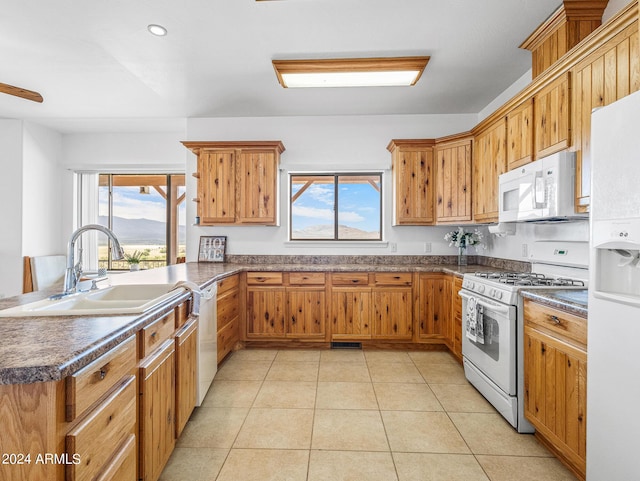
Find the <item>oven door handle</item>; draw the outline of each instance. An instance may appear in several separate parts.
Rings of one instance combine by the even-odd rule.
[[[511,306],[495,304],[487,302],[481,298],[472,295],[463,290],[459,292],[460,296],[467,299],[467,300],[473,297],[475,299],[476,303],[481,305],[486,308],[502,314],[508,314],[510,310]]]

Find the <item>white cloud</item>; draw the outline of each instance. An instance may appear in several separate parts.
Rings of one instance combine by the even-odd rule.
[[[340,211],[339,214],[339,221],[340,223],[349,222],[354,223],[361,222],[365,220],[365,218],[355,212],[345,211]]]
[[[327,205],[333,206],[334,202],[334,192],[332,188],[328,188],[318,184],[314,184],[308,188],[305,194],[308,193],[310,197],[319,202],[323,203]]]
[[[325,209],[312,207],[298,206],[293,205],[292,210],[292,214],[296,216],[333,221],[334,217],[333,209]]]
[[[113,195],[113,216],[131,219],[144,218],[164,222],[166,222],[166,205],[157,201],[153,201],[149,196],[149,200],[133,198],[127,196],[120,192],[115,191]]]

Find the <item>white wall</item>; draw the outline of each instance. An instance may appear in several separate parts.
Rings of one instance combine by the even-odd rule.
[[[612,17],[630,3],[629,0],[609,0],[602,17],[602,22],[605,23]]]
[[[64,253],[65,242],[62,235],[63,199],[64,191],[62,187],[62,171],[59,165],[59,159],[61,151],[62,136],[58,133],[44,127],[25,121],[23,133],[23,165],[22,220],[22,251],[24,255],[34,256],[58,254]]]
[[[187,261],[197,260],[199,236],[204,235],[228,235],[227,252],[233,254],[325,255],[354,254],[370,255],[391,254],[392,244],[360,243],[351,248],[339,243],[288,243],[288,183],[287,170],[335,171],[340,170],[384,169],[383,194],[383,240],[396,244],[398,255],[418,255],[424,253],[424,242],[431,242],[433,254],[456,254],[443,239],[444,233],[452,229],[447,227],[391,226],[392,193],[391,180],[391,156],[386,147],[391,139],[414,138],[435,138],[468,130],[477,123],[477,115],[413,115],[318,117],[238,118],[188,119],[187,132],[189,140],[281,140],[286,149],[281,158],[280,227],[241,227],[225,226],[207,227],[190,225],[197,212],[193,201],[187,204]],[[196,181],[190,174],[196,170],[196,157],[187,152],[187,199],[196,198]]]
[[[0,297],[5,297],[20,294],[22,290],[22,206],[23,148],[22,136],[23,122],[19,120],[0,119],[0,167],[2,171],[0,178],[0,205],[2,205],[2,229],[0,229]]]

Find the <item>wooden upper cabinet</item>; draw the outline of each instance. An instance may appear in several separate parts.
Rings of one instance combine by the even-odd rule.
[[[572,117],[573,127],[572,131],[573,145],[576,151],[576,168],[575,203],[577,212],[587,212],[590,201],[591,149],[591,115],[592,109],[605,106],[640,89],[640,53],[637,21],[632,23],[573,68],[572,73],[573,88],[572,93]]]
[[[201,225],[231,224],[244,225],[250,224],[269,225],[278,225],[278,197],[279,185],[278,171],[280,155],[285,149],[280,141],[254,142],[183,142],[183,144],[198,156],[197,171],[194,175],[198,180],[197,195],[197,211]]]
[[[566,72],[541,89],[534,97],[534,107],[535,155],[537,159],[568,148],[571,141],[570,133],[571,129],[570,90],[571,92],[570,73]]]
[[[518,167],[526,164],[534,160],[534,107],[533,98],[529,98],[509,112],[506,117],[507,125],[507,170],[511,170]]]
[[[472,199],[471,195],[472,169],[472,136],[469,132],[447,138],[437,140],[435,158],[436,183],[435,187],[436,193],[435,210],[437,224],[456,223],[472,220]]]
[[[477,133],[474,138],[473,179],[473,214],[475,222],[484,223],[498,222],[499,196],[498,181],[499,175],[506,171],[506,138],[507,132],[505,118],[499,118],[483,130]]]
[[[392,154],[393,186],[394,192],[393,196],[394,206],[393,225],[433,225],[435,220],[434,209],[434,172],[433,157],[435,140],[392,140],[387,148]]]

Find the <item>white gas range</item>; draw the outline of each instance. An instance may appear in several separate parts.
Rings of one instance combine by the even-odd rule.
[[[588,277],[586,262],[589,244],[581,242],[561,243],[559,247],[557,242],[536,242],[532,273],[504,272],[481,272],[464,275],[462,289],[463,338],[462,347],[465,376],[519,433],[534,433],[534,427],[524,418],[523,300],[519,293],[521,289],[556,288],[585,289]],[[561,255],[562,265],[557,260]]]

